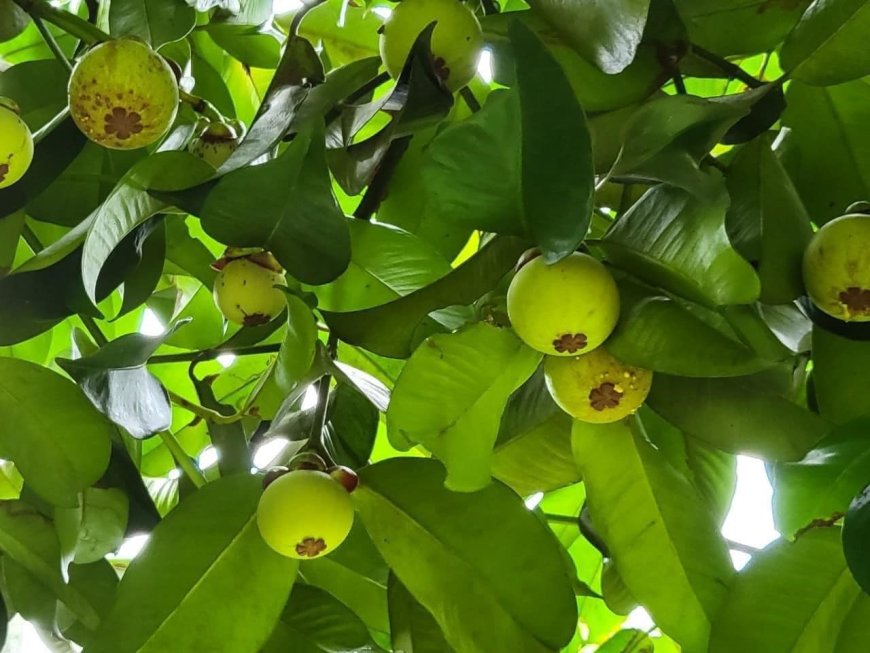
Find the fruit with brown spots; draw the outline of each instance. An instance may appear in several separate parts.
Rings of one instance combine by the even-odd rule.
[[[279,315],[286,306],[285,294],[276,286],[287,286],[285,274],[280,265],[270,253],[262,251],[237,257],[226,256],[215,263],[214,267],[220,271],[214,286],[214,299],[220,311],[229,321],[246,326],[254,326],[267,323]]]
[[[436,22],[431,39],[431,50],[435,70],[446,87],[453,92],[469,83],[476,73],[478,59],[483,43],[481,26],[470,8],[458,0],[402,0],[394,9],[382,28],[379,45],[381,56],[391,77],[398,78],[401,73],[412,47],[420,33],[432,22]]]
[[[191,153],[210,164],[217,169],[226,161],[239,145],[244,135],[243,130],[227,123],[213,122],[205,126],[187,148]]]
[[[578,420],[596,423],[615,422],[635,412],[645,400],[650,390],[652,379],[652,371],[628,365],[617,359],[602,347],[590,353],[572,358],[547,357],[545,361],[545,376],[548,389],[555,402],[564,410]]]
[[[77,126],[91,140],[105,147],[116,149],[136,149],[150,145],[162,137],[174,122],[179,100],[179,88],[174,74],[165,60],[144,43],[131,39],[118,39],[99,44],[91,49],[78,61],[71,75],[68,90],[70,112]]]
[[[803,277],[807,293],[810,299],[820,310],[843,321],[870,322],[870,216],[856,213],[840,217],[827,223],[814,235],[805,251],[803,261]]]
[[[515,332],[529,346],[544,353],[556,356],[569,356],[586,353],[601,345],[614,329],[619,315],[619,296],[617,286],[607,269],[596,259],[588,255],[576,252],[554,264],[547,264],[543,257],[534,258],[521,267],[512,280],[507,295],[508,314]]]
[[[17,105],[10,100],[0,97],[0,188],[5,188],[17,182],[27,171],[33,159],[34,149],[33,137],[26,123],[20,118]]]
[[[278,477],[263,491],[257,510],[257,523],[262,537],[271,548],[284,556],[300,559],[310,559],[331,553],[342,543],[349,533],[353,523],[354,513],[349,494],[341,484],[324,472],[310,470],[295,470]]]

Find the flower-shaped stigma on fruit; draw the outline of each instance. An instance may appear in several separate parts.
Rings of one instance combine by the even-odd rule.
[[[307,537],[295,546],[296,553],[301,556],[310,557],[316,557],[328,547],[322,538]]]
[[[109,134],[114,134],[117,138],[122,140],[127,139],[143,130],[140,113],[132,112],[128,112],[122,107],[114,107],[111,113],[105,115],[105,131]]]
[[[552,342],[554,350],[560,353],[574,353],[586,347],[587,345],[587,336],[582,333],[577,333],[573,334],[564,334]]]
[[[623,395],[624,394],[617,389],[616,385],[610,382],[605,382],[590,391],[589,398],[590,404],[595,410],[600,411],[610,408],[614,408],[618,406]]]
[[[857,287],[848,287],[845,291],[841,291],[838,296],[839,301],[845,306],[850,314],[854,315],[858,315],[870,313],[870,289],[864,289]]]
[[[442,57],[435,57],[433,63],[433,67],[436,74],[441,80],[446,82],[450,75],[450,71],[449,67],[447,67],[445,59]]]
[[[4,181],[9,171],[9,165],[7,164],[0,164],[0,182]]]
[[[252,314],[244,315],[243,322],[243,326],[250,327],[262,325],[268,323],[271,319],[269,316],[262,313],[256,313]]]

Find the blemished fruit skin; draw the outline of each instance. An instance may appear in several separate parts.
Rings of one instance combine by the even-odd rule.
[[[246,257],[230,259],[220,270],[214,286],[214,299],[219,309],[226,319],[232,322],[246,326],[254,326],[267,323],[279,315],[286,306],[285,294],[275,286],[286,286],[286,279],[283,271],[278,271],[251,260]]]
[[[222,123],[209,123],[192,142],[188,148],[191,153],[210,164],[217,169],[224,163],[237,148],[241,141],[242,136],[232,126]]]
[[[379,43],[380,53],[388,71],[393,78],[399,78],[412,47],[420,33],[432,22],[437,21],[431,39],[431,50],[436,71],[447,88],[455,92],[469,83],[476,73],[479,55],[483,42],[481,26],[471,9],[457,0],[403,0],[393,10],[383,27]]]
[[[586,254],[576,252],[549,266],[542,257],[534,258],[518,270],[509,287],[507,295],[507,309],[514,331],[529,346],[550,356],[574,356],[592,351],[606,340],[615,327],[619,316],[619,293],[614,279],[601,262]]]
[[[102,146],[114,149],[138,149],[154,143],[164,135],[175,119],[179,100],[179,89],[174,73],[164,59],[139,40],[119,39],[99,44],[87,52],[76,65],[72,73],[68,88],[70,112],[77,126],[89,139]]]
[[[651,371],[625,364],[614,357],[602,347],[581,356],[570,358],[546,357],[544,367],[547,387],[555,402],[566,412],[581,421],[596,423],[608,423],[620,420],[636,411],[644,402],[650,390],[653,375]]]
[[[835,219],[825,224],[812,238],[805,251],[803,261],[803,278],[808,297],[819,309],[832,316],[843,321],[870,322],[870,215],[850,214]]]
[[[257,523],[262,537],[270,547],[280,554],[291,558],[310,559],[329,554],[341,544],[350,532],[354,517],[353,507],[348,493],[343,486],[324,472],[309,470],[295,470],[278,477],[264,490],[257,508]]]
[[[33,138],[29,128],[14,109],[12,104],[0,100],[0,188],[5,188],[17,182],[22,178],[29,168],[33,159],[34,151]]]

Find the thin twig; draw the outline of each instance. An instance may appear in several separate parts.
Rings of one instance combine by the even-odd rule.
[[[579,518],[575,516],[558,515],[545,513],[544,515],[545,519],[549,522],[569,524],[577,526],[579,525]]]
[[[470,88],[466,86],[460,90],[460,94],[462,98],[471,111],[475,113],[481,109],[481,105]]]
[[[166,387],[166,391],[170,401],[178,406],[187,410],[203,420],[217,424],[231,424],[239,421],[245,416],[241,414],[225,415],[217,412],[190,401],[171,390]]]
[[[324,2],[326,0],[313,0],[312,2],[303,4],[303,5],[294,16],[289,28],[289,33],[291,38],[296,36],[298,34],[298,30],[305,15],[313,9]]]
[[[160,433],[161,439],[167,447],[178,465],[193,484],[198,488],[202,487],[208,482],[199,468],[195,465],[192,459],[187,455],[173,434],[165,431]]]
[[[672,78],[673,83],[678,94],[682,95],[686,95],[687,91],[683,77],[680,70],[675,68]]]
[[[756,547],[739,542],[730,539],[726,539],[726,541],[728,548],[734,550],[742,552],[751,555],[758,553],[760,549]]]
[[[714,65],[731,77],[738,79],[751,88],[757,88],[764,86],[764,82],[757,79],[745,71],[739,66],[697,45],[693,44],[690,50],[699,57]]]
[[[324,432],[327,420],[329,392],[332,378],[330,374],[326,373],[319,379],[317,387],[317,401],[308,438],[307,447],[317,453],[330,465],[335,464],[324,442]],[[326,348],[330,357],[334,358],[337,351],[338,339],[332,332],[328,339]]]
[[[277,353],[280,349],[282,343],[273,343],[241,348],[219,348],[197,351],[173,354],[155,355],[148,360],[149,364],[161,364],[213,360],[224,354],[229,354],[237,356],[258,355],[262,354]]]
[[[33,21],[48,47],[52,52],[55,57],[68,71],[72,71],[72,66],[69,60],[63,52],[55,38],[40,17],[34,15]]]

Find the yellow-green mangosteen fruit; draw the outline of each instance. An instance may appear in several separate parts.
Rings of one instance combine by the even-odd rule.
[[[815,233],[805,251],[803,261],[803,275],[805,287],[810,300],[821,310],[838,319],[845,321],[865,322],[870,321],[870,215],[860,214],[850,214],[831,220]]]
[[[603,343],[614,329],[619,316],[619,295],[615,281],[603,264],[593,257],[586,254],[575,252],[558,262],[550,265],[540,255],[521,267],[511,282],[507,296],[508,314],[515,332],[530,347],[552,356],[570,356],[590,352]]]
[[[131,39],[119,39],[99,44],[88,51],[77,63],[72,73],[68,88],[70,112],[76,124],[89,139],[102,146],[115,149],[136,149],[150,145],[162,137],[174,121],[179,101],[179,90],[175,75],[165,60],[144,43]]]
[[[27,171],[33,159],[34,149],[33,137],[27,124],[20,118],[17,105],[13,102],[5,98],[0,98],[0,189],[8,187],[20,180]]]
[[[404,66],[412,47],[420,33],[432,22],[436,22],[431,39],[431,49],[435,70],[446,87],[454,92],[469,83],[476,73],[479,56],[483,43],[481,26],[470,8],[458,0],[404,0],[395,7],[383,26],[380,38],[380,54],[391,77],[398,78]]]
[[[231,252],[246,251],[229,248],[225,257],[216,261],[213,267],[219,271],[214,287],[214,298],[219,309],[226,319],[232,322],[246,326],[254,326],[267,323],[276,317],[284,310],[286,303],[284,292],[275,286],[287,286],[285,273],[281,266],[271,253],[261,251],[240,256],[233,256]]]
[[[243,131],[235,126],[221,122],[212,122],[205,126],[187,148],[191,153],[205,161],[217,169],[226,161],[239,145],[244,135]]]
[[[344,541],[351,529],[354,517],[353,507],[348,493],[340,483],[324,472],[300,469],[288,472],[273,480],[265,489],[258,504],[257,521],[260,533],[270,547],[284,556],[300,559],[312,559],[331,553]]]
[[[596,423],[608,423],[617,421],[635,412],[644,402],[650,390],[652,379],[652,371],[628,365],[612,356],[603,346],[589,353],[573,358],[549,357],[545,359],[545,378],[548,389],[555,402],[566,412],[581,421]]]

